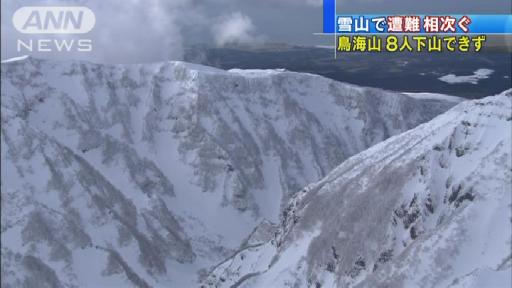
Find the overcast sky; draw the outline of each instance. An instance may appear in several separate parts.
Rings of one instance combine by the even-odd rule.
[[[71,5],[80,5],[89,7],[96,14],[96,26],[90,33],[80,36],[93,39],[93,51],[85,53],[73,52],[47,52],[40,56],[51,58],[79,58],[97,62],[122,63],[147,62],[182,58],[184,47],[192,43],[207,43],[218,46],[240,43],[257,45],[266,42],[276,42],[307,45],[324,44],[326,39],[321,36],[314,36],[313,32],[321,32],[322,14],[321,0],[38,0],[1,0],[2,59],[18,56],[16,49],[16,39],[41,38],[21,34],[12,27],[12,14],[21,6]],[[449,13],[453,14],[470,13],[511,13],[511,0],[341,0],[337,8],[338,13],[423,13]]]

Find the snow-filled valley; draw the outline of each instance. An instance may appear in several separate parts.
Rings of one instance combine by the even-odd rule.
[[[2,63],[1,70],[1,265],[1,287],[481,287],[482,283],[508,284],[506,276],[511,272],[510,236],[511,182],[511,92],[471,102],[444,95],[399,93],[341,83],[315,75],[276,70],[222,70],[181,62],[128,65],[106,65],[74,61],[59,62],[28,57]]]

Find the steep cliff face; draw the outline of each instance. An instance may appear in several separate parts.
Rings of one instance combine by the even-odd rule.
[[[391,138],[347,160],[319,182],[310,185],[296,195],[284,211],[282,224],[274,230],[275,236],[259,243],[257,247],[247,247],[211,272],[204,281],[204,286],[225,287],[368,287],[510,287],[512,267],[511,236],[512,180],[512,89],[498,96],[462,103],[444,114],[412,130]]]
[[[280,71],[225,71],[179,62],[171,62],[141,65],[112,66],[78,62],[57,62],[28,58],[1,64],[2,152],[1,161],[2,225],[2,286],[39,285],[52,287],[128,285],[146,286],[189,285],[196,282],[198,269],[209,267],[231,254],[263,218],[277,222],[282,204],[308,183],[317,181],[347,158],[393,135],[403,132],[431,119],[456,104],[460,99],[417,99],[410,96],[335,82],[318,76]]]

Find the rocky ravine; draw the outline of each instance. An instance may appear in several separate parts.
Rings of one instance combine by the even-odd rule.
[[[281,71],[225,71],[179,62],[170,62],[140,65],[104,65],[81,62],[59,62],[26,58],[1,64],[1,139],[2,287],[127,287],[184,287],[197,285],[197,272],[211,267],[231,255],[262,219],[278,222],[282,204],[307,184],[317,181],[346,159],[393,135],[404,132],[439,115],[461,100],[452,98],[418,99],[402,94],[338,83],[318,76]]]

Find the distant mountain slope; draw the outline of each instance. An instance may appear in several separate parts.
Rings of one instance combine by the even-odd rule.
[[[293,71],[311,73],[321,75],[334,80],[360,85],[404,92],[429,92],[460,96],[469,99],[478,99],[499,93],[512,87],[512,54],[508,52],[491,51],[491,35],[488,35],[484,50],[492,53],[466,53],[462,52],[444,53],[340,53],[335,61],[333,57],[334,47],[330,46],[316,47],[283,46],[265,47],[258,49],[243,47],[209,47],[205,45],[199,45],[186,49],[184,57],[185,61],[226,69],[238,68],[245,69],[266,69],[283,68]],[[470,76],[473,81],[478,80],[478,84],[464,83],[448,83],[440,80],[443,76],[452,74],[459,79],[463,79],[467,76],[472,75],[480,69],[485,69],[489,72],[493,71],[489,78]],[[505,44],[502,37],[497,36],[496,43]]]
[[[163,286],[185,287],[195,283],[198,269],[209,267],[231,254],[263,218],[277,222],[282,203],[307,184],[318,180],[347,158],[391,136],[405,131],[431,119],[457,103],[441,99],[417,99],[401,94],[343,84],[314,75],[279,71],[226,71],[180,62],[114,66],[77,62],[55,62],[30,58],[1,63],[2,152],[2,286],[122,286],[130,283],[138,287]]]
[[[510,287],[512,267],[511,237],[512,205],[512,89],[500,95],[463,103],[429,122],[377,145],[349,159],[316,184],[309,185],[293,199],[283,213],[283,222],[266,238],[244,249],[214,269],[204,281],[205,286],[224,287],[477,287]]]

